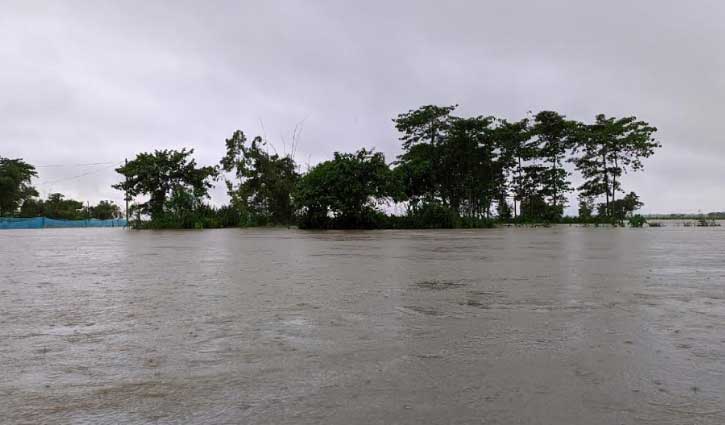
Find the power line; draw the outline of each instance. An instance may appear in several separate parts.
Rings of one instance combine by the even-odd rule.
[[[36,165],[33,167],[38,168],[62,167],[77,167],[92,166],[112,164],[116,165],[116,162],[112,161],[108,162],[87,163],[79,164],[56,164],[40,165]]]
[[[73,176],[54,180],[50,181],[40,181],[39,184],[43,184],[48,185],[79,178],[89,175],[97,173],[123,164],[123,161],[119,162],[115,162],[109,167],[105,167]],[[107,164],[109,163],[104,163]]]

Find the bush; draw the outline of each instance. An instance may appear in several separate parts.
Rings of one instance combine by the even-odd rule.
[[[386,228],[401,229],[433,229],[437,228],[441,229],[464,228],[489,228],[494,227],[494,222],[488,219],[476,217],[461,217],[451,208],[437,202],[426,202],[411,208],[405,216],[386,216]]]
[[[646,218],[641,215],[637,214],[629,218],[629,223],[631,227],[639,228],[643,227],[643,225],[647,223],[647,222]]]

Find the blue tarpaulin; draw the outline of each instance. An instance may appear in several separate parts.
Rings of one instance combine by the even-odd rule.
[[[78,220],[62,220],[43,217],[27,218],[6,218],[0,217],[0,229],[29,229],[52,228],[68,228],[91,227],[126,227],[128,222],[124,219],[116,219],[100,220],[96,219]]]

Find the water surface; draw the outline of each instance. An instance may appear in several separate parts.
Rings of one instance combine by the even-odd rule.
[[[291,230],[127,231],[116,229],[58,229],[2,231],[0,238],[0,424],[473,424],[725,424],[725,232],[717,228],[601,229],[561,226],[552,228],[443,231],[304,232]]]

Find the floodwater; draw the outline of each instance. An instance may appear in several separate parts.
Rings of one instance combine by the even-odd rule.
[[[0,423],[5,424],[673,424],[725,424],[725,231],[718,228],[602,229],[559,226],[554,228],[431,231],[307,232],[291,230],[127,231],[114,228],[0,231]]]

